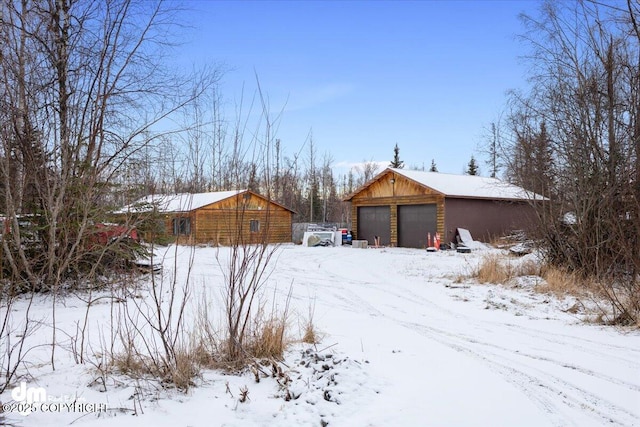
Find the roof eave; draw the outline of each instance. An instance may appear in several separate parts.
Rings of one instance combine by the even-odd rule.
[[[481,200],[508,201],[515,202],[535,202],[548,201],[551,200],[542,196],[538,198],[525,198],[503,197],[480,196],[458,195],[445,195],[445,199],[458,199]]]

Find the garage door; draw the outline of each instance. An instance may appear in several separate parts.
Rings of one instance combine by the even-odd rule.
[[[371,207],[358,207],[358,222],[357,239],[362,240],[367,240],[371,246],[374,244],[374,237],[379,236],[381,245],[389,245],[390,241],[390,206],[375,206]]]
[[[427,244],[427,232],[433,236],[437,230],[437,204],[424,204],[422,205],[406,205],[398,206],[398,245],[401,247],[426,248]]]

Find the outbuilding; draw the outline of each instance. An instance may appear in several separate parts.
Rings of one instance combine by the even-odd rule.
[[[225,245],[249,243],[279,243],[292,242],[292,223],[293,211],[275,202],[249,190],[234,190],[215,192],[149,195],[118,211],[119,215],[134,215],[142,219],[147,218],[158,222],[166,235],[181,243]]]
[[[378,236],[380,245],[421,248],[427,247],[427,236],[439,233],[442,243],[455,242],[457,228],[468,229],[475,240],[486,241],[514,230],[526,230],[536,226],[537,221],[533,202],[540,202],[546,198],[495,178],[388,168],[344,199],[351,203],[351,226],[357,240],[367,240],[371,245]]]

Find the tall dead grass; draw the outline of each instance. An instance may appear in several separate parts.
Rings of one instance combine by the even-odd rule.
[[[598,285],[594,280],[586,279],[577,272],[572,272],[555,266],[543,265],[533,260],[526,260],[514,259],[498,253],[493,253],[483,257],[479,264],[471,273],[471,277],[476,279],[480,283],[506,284],[512,279],[525,276],[537,276],[543,279],[536,287],[537,291],[543,293],[551,293],[557,296],[573,295],[577,296],[584,295],[585,291],[597,292]]]
[[[109,369],[135,379],[150,380],[157,380],[165,387],[175,388],[186,392],[195,385],[195,380],[200,374],[202,366],[201,349],[196,346],[176,348],[172,360],[165,360],[155,355],[148,355],[140,352],[137,347],[130,347],[120,352],[111,355],[111,361]]]
[[[272,317],[264,321],[257,327],[248,343],[247,349],[250,357],[257,358],[282,359],[285,351],[289,343],[286,336],[286,332],[288,328],[286,316]]]
[[[476,279],[480,283],[485,283],[504,284],[517,277],[539,275],[541,270],[537,262],[533,260],[523,260],[519,259],[515,260],[498,253],[492,253],[483,257],[483,258],[476,268],[472,270],[471,277]]]
[[[321,338],[319,333],[316,329],[312,321],[309,321],[305,324],[302,338],[302,342],[308,344],[317,344],[320,342]]]
[[[491,254],[484,257],[476,269],[472,272],[472,276],[480,283],[486,283],[503,284],[513,277],[511,268],[503,262],[499,254]]]
[[[545,280],[537,286],[537,291],[543,293],[550,293],[558,297],[561,297],[569,295],[578,296],[584,295],[586,291],[596,291],[597,285],[591,280],[586,280],[577,273],[568,271],[565,269],[553,266],[546,266],[542,270],[541,277]]]
[[[106,373],[117,372],[139,380],[158,380],[164,386],[186,391],[194,386],[203,369],[219,369],[235,372],[253,364],[256,359],[282,360],[289,345],[294,341],[289,334],[291,324],[288,304],[283,310],[267,312],[260,310],[253,316],[250,329],[240,353],[233,359],[229,358],[224,333],[214,328],[206,310],[199,310],[191,333],[174,348],[172,360],[167,360],[160,349],[154,352],[152,347],[143,345],[131,339],[126,343],[122,341],[121,351],[110,354],[110,362]],[[118,335],[125,336],[131,331],[121,331]],[[311,321],[308,327],[315,329]],[[137,331],[137,325],[132,328]]]
[[[614,325],[633,326],[640,326],[637,320],[640,309],[640,297],[637,293],[631,292],[619,284],[613,284],[589,275],[587,271],[573,271],[569,269],[536,261],[532,259],[524,260],[520,258],[515,259],[500,253],[492,253],[483,257],[479,263],[465,278],[475,278],[479,283],[506,284],[516,278],[526,276],[535,276],[540,278],[533,289],[537,292],[552,295],[558,298],[563,298],[568,296],[575,297],[578,301],[576,307],[587,301],[597,315],[595,322]]]
[[[321,335],[315,326],[314,320],[315,312],[315,299],[309,306],[308,315],[302,328],[302,342],[308,344],[314,345],[319,343],[322,339]]]

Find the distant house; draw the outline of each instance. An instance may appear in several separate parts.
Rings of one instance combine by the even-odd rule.
[[[250,190],[235,190],[218,192],[149,195],[119,210],[117,214],[159,219],[165,234],[182,243],[199,244],[229,245],[236,243],[258,243],[264,241],[270,243],[292,242],[292,223],[293,211]]]
[[[535,207],[529,202],[547,200],[541,196],[494,178],[388,168],[346,198],[351,204],[352,229],[357,239],[368,240],[370,244],[374,242],[374,236],[378,236],[382,245],[423,248],[427,246],[427,234],[440,233],[442,243],[455,242],[457,228],[468,229],[475,240],[485,241],[513,230],[528,229],[536,225]]]

